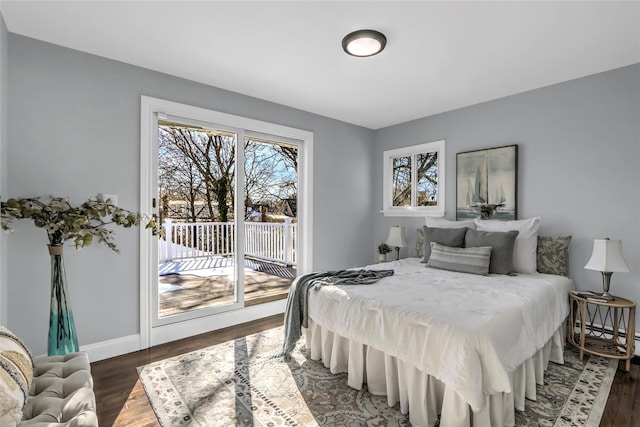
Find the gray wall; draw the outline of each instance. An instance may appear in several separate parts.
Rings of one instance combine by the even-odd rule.
[[[9,79],[8,182],[9,196],[66,195],[77,203],[100,192],[118,194],[120,207],[139,210],[139,181],[140,95],[147,95],[306,130],[314,132],[313,254],[314,269],[338,268],[364,264],[369,261],[373,226],[371,180],[373,176],[372,150],[373,131],[275,104],[23,37],[9,33],[8,49]],[[139,333],[139,240],[137,230],[117,229],[116,240],[122,253],[117,255],[98,245],[78,251],[68,248],[65,254],[68,283],[81,346]],[[44,232],[28,221],[15,222],[15,233],[7,237],[9,249],[5,254],[8,262],[9,327],[21,336],[35,354],[45,353],[49,299],[49,260]]]
[[[622,238],[624,254],[633,272],[613,275],[613,292],[639,301],[640,249],[640,64],[375,131],[368,130],[294,109],[11,34],[0,23],[0,96],[0,141],[7,154],[2,156],[2,196],[67,195],[78,202],[99,192],[118,193],[120,206],[139,209],[139,104],[143,94],[312,131],[315,136],[314,175],[314,269],[332,269],[374,263],[376,243],[385,239],[390,224],[406,225],[411,246],[402,250],[402,256],[412,256],[416,228],[423,224],[423,218],[385,218],[379,212],[382,206],[382,154],[383,150],[443,139],[447,140],[447,218],[455,217],[455,153],[510,144],[519,144],[519,218],[542,216],[542,235],[572,234],[571,273],[579,289],[597,289],[602,285],[598,273],[582,269],[591,252],[593,237]],[[115,238],[123,254],[117,255],[98,245],[77,252],[68,248],[65,258],[70,290],[81,346],[139,333],[138,232],[119,229]],[[8,326],[22,336],[35,354],[45,353],[49,297],[49,263],[43,231],[35,229],[31,223],[17,222],[15,234],[2,236],[9,250],[2,250],[2,259],[8,264]]]
[[[0,11],[0,196],[7,194],[6,165],[7,123],[7,51],[8,51],[7,44],[8,34],[2,13]],[[6,257],[1,254],[6,253],[6,240],[0,231],[0,325],[6,325],[8,320],[7,315],[8,300],[7,295],[7,280]]]
[[[594,238],[622,239],[624,255],[632,272],[613,274],[612,293],[640,301],[640,150],[640,63],[630,66],[386,128],[376,131],[374,188],[382,188],[382,158],[384,150],[442,139],[446,139],[446,218],[455,219],[455,153],[518,143],[518,218],[541,217],[541,235],[571,234],[573,238],[570,248],[570,270],[577,289],[602,289],[601,273],[583,269],[591,254]],[[406,225],[410,247],[403,249],[405,256],[414,256],[416,229],[424,224],[424,218],[386,218],[379,212],[375,216],[375,241],[384,241],[390,224]],[[373,194],[377,211],[382,208],[382,193],[379,189]]]

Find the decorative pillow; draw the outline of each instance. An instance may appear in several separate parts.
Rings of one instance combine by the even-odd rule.
[[[416,250],[416,257],[419,258],[423,258],[424,256],[424,247],[423,249],[424,241],[424,234],[422,228],[418,228],[420,229],[417,229]]]
[[[540,217],[534,217],[529,219],[508,221],[496,220],[484,220],[476,219],[477,230],[488,231],[496,231],[503,232],[515,230],[520,231],[515,242],[513,259],[514,271],[522,273],[532,274],[536,272],[536,257],[537,238],[539,227]]]
[[[489,274],[489,269],[491,253],[491,246],[481,247],[472,247],[466,248],[450,247],[431,242],[430,247],[431,255],[427,263],[428,267],[458,272],[485,275]]]
[[[519,232],[515,230],[504,232],[494,232],[475,230],[467,230],[465,237],[465,247],[481,247],[492,246],[489,269],[489,273],[498,274],[510,274],[514,272],[513,257],[515,241]]]
[[[430,227],[441,228],[462,228],[467,227],[472,229],[476,229],[476,225],[474,219],[463,220],[457,221],[444,218],[440,217],[426,217],[426,226]]]
[[[427,262],[429,259],[431,251],[430,244],[432,242],[451,247],[463,247],[467,228],[454,228],[450,229],[444,228],[434,228],[426,226],[423,226],[424,243],[423,248],[423,257],[422,262]]]
[[[538,236],[537,241],[537,271],[540,273],[560,275],[569,277],[569,246],[572,236],[570,235],[552,237]]]
[[[26,402],[33,377],[33,363],[31,354],[21,340],[7,329],[0,327],[0,426],[15,426],[22,418],[22,409]]]

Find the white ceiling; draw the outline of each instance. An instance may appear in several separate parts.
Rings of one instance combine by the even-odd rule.
[[[1,1],[0,5],[8,31],[211,85],[374,129],[640,62],[640,1],[542,1],[538,2],[430,1],[299,1],[295,2],[253,1]],[[343,53],[340,40],[350,31],[367,28],[375,29],[387,34],[387,47],[378,57],[354,58]]]

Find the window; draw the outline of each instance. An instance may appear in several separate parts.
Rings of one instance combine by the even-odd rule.
[[[443,216],[445,204],[445,141],[443,140],[403,148],[385,151],[383,155],[383,204],[383,214],[387,216]]]

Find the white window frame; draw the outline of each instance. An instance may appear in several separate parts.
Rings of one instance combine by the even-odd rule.
[[[245,134],[263,134],[282,141],[297,141],[301,143],[298,153],[298,185],[300,190],[298,197],[298,238],[301,243],[297,249],[298,277],[313,271],[312,233],[313,227],[313,149],[314,133],[307,131],[249,118],[142,95],[141,99],[140,178],[140,212],[148,217],[157,212],[157,208],[152,207],[152,200],[157,192],[153,177],[156,171],[157,153],[153,152],[153,139],[157,140],[157,123],[158,115],[180,117],[212,124],[223,124],[225,129],[235,129],[238,133],[238,141],[244,141]],[[139,350],[170,341],[222,328],[284,312],[286,303],[284,299],[240,308],[215,314],[215,318],[203,316],[181,322],[164,325],[153,325],[152,318],[151,293],[158,291],[152,285],[153,276],[157,277],[157,237],[140,226],[140,339]],[[244,210],[242,197],[236,200],[236,213]],[[244,165],[244,158],[237,158],[238,164]],[[243,239],[243,234],[236,234],[236,239]],[[244,192],[241,187],[240,195]]]
[[[383,208],[382,213],[386,216],[444,216],[445,212],[445,178],[446,174],[445,167],[445,140],[431,142],[390,150],[384,151],[383,156]],[[416,156],[419,154],[431,153],[437,151],[438,185],[438,202],[436,206],[416,206],[417,194],[417,189]],[[411,196],[412,206],[393,206],[393,159],[399,157],[405,157],[412,156],[412,166],[411,181],[412,194]]]

